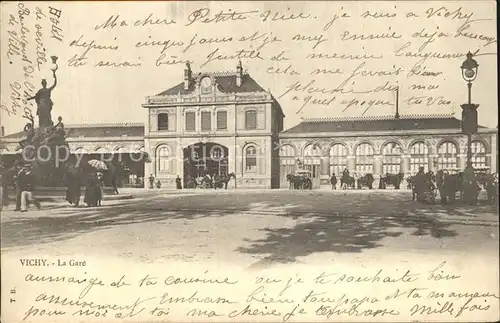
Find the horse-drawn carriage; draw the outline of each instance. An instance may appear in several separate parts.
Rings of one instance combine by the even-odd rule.
[[[474,176],[477,184],[470,180],[468,182],[464,176],[464,172],[458,169],[454,169],[438,170],[435,174],[431,172],[426,173],[424,182],[426,183],[421,193],[425,201],[430,202],[434,202],[435,197],[439,191],[441,203],[446,204],[450,202],[454,202],[457,198],[461,201],[474,204],[476,202],[481,190],[485,189],[488,195],[488,199],[490,202],[495,200],[498,193],[498,181],[496,175],[489,174],[486,168],[480,168],[474,169]],[[418,193],[415,184],[415,176],[411,176],[407,178],[408,186],[412,191],[414,200]]]
[[[293,174],[288,174],[287,176],[287,180],[289,183],[289,189],[307,189],[311,190],[312,188],[312,175],[311,171],[307,170],[298,170]]]
[[[346,172],[342,176],[340,180],[342,189],[361,189],[366,186],[369,190],[373,189],[373,184],[375,180],[373,176],[373,174],[369,173],[359,177],[355,174],[354,175],[356,176],[352,176]]]
[[[185,188],[201,188],[206,189],[210,188],[219,189],[223,189],[221,188],[227,189],[229,181],[233,178],[236,180],[236,177],[234,173],[229,173],[231,174],[226,174],[210,176],[208,175],[200,176],[196,178],[191,178],[186,181]]]

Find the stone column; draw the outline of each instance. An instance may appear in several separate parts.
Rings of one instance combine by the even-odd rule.
[[[465,154],[457,154],[459,169],[463,170],[466,166],[467,160],[467,155]]]
[[[330,179],[329,172],[329,165],[330,167],[329,161],[329,157],[325,156],[322,156],[321,159],[321,172],[320,170],[321,178],[321,184],[324,185],[328,185],[330,184],[329,179]]]
[[[381,173],[382,175],[382,170],[383,166],[382,161],[382,156],[380,155],[375,155],[374,158],[374,176],[379,176]]]
[[[408,155],[402,155],[401,164],[401,172],[405,173],[406,175],[409,172],[410,168],[410,156]]]
[[[434,161],[436,160],[437,162],[438,155],[436,154],[430,154],[428,157],[428,166],[426,171],[433,170],[431,171],[436,172],[437,168],[437,167],[434,166]]]
[[[355,156],[347,156],[347,167],[350,173],[354,172],[356,167]]]

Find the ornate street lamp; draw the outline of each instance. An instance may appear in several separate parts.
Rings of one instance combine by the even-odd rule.
[[[471,99],[471,92],[472,82],[476,79],[478,70],[478,63],[473,58],[473,54],[469,51],[466,59],[461,66],[463,79],[467,82],[468,90],[468,103],[461,105],[462,109],[462,133],[467,135],[468,140],[467,143],[467,166],[472,168],[472,154],[471,145],[472,135],[477,133],[477,112],[478,104],[472,104]]]

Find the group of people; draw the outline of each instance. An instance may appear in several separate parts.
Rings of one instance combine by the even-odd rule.
[[[342,189],[347,189],[348,187],[348,180],[350,177],[350,173],[347,167],[343,170],[342,174],[342,178],[345,180],[340,182],[342,183],[341,188]],[[335,173],[332,173],[332,175],[330,179],[330,182],[332,186],[332,190],[336,190],[336,188],[338,181]],[[354,187],[358,187],[358,176],[356,172],[353,173]]]
[[[97,206],[101,206],[102,201],[104,194],[104,174],[99,171],[89,171],[84,176],[78,168],[70,168],[67,173],[66,178],[67,191],[66,192],[66,201],[76,207],[78,207],[80,203],[82,183],[85,185],[84,203],[90,207]]]
[[[16,202],[15,211],[27,212],[30,204],[34,204],[39,209],[41,208],[41,204],[34,196],[34,192],[36,180],[31,164],[18,164],[13,167],[12,181],[14,185],[16,195]],[[4,206],[8,205],[8,190],[10,179],[7,178],[5,170],[0,173],[1,198],[0,209]]]
[[[149,182],[149,189],[154,189],[155,185],[157,189],[161,188],[161,182],[158,178],[155,182],[155,177],[151,174],[150,173]],[[176,183],[176,189],[182,189],[182,181],[178,174],[175,181]]]

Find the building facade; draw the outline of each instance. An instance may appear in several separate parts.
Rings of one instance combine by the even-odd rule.
[[[464,170],[467,159],[467,137],[461,133],[461,121],[452,115],[422,115],[394,117],[320,118],[305,120],[298,125],[280,134],[280,170],[281,188],[287,184],[283,176],[299,166],[311,170],[313,179],[313,187],[329,184],[329,178],[334,174],[339,175],[346,168],[360,176],[370,173],[377,179],[382,175],[389,173],[393,174],[402,173],[413,176],[422,165],[426,171],[430,170],[447,169],[451,171]],[[488,169],[493,172],[497,171],[497,130],[479,126],[478,133],[472,137],[472,163],[475,168]]]
[[[263,89],[248,74],[244,72],[240,61],[235,72],[203,73],[194,74],[188,63],[185,69],[183,82],[159,94],[147,97],[143,106],[147,111],[149,117],[145,129],[145,150],[152,158],[152,162],[146,165],[146,174],[151,174],[168,186],[173,186],[178,175],[186,184],[191,180],[207,174],[211,175],[236,174],[236,187],[253,187],[270,188],[279,186],[276,177],[278,169],[273,162],[273,143],[277,140],[279,132],[283,130],[283,111],[270,92]]]
[[[124,184],[135,185],[138,178],[146,178],[152,175],[162,183],[162,187],[174,187],[177,176],[183,179],[184,186],[193,179],[207,174],[214,175],[235,174],[237,188],[270,188],[289,187],[285,176],[301,169],[311,170],[314,188],[328,185],[332,174],[340,175],[345,167],[360,176],[370,173],[377,179],[385,173],[414,175],[422,165],[426,170],[447,169],[453,171],[465,168],[467,152],[467,137],[461,133],[461,121],[452,115],[433,115],[381,117],[331,118],[305,119],[299,124],[283,132],[284,114],[282,108],[270,92],[263,89],[243,68],[240,61],[233,72],[193,73],[188,63],[178,84],[156,95],[146,97],[143,107],[148,117],[146,124],[132,123],[85,125],[66,125],[71,152],[95,158],[114,156],[124,162],[128,172]],[[473,167],[497,172],[498,158],[497,142],[499,130],[479,126],[478,133],[472,139]],[[19,155],[18,142],[26,135],[21,132],[0,138],[1,158]]]

